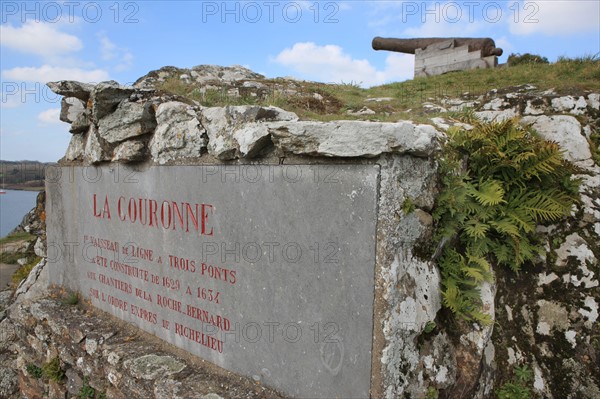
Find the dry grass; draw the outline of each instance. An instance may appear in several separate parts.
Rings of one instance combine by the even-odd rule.
[[[527,84],[532,84],[540,90],[554,89],[558,93],[579,93],[584,90],[600,91],[600,59],[594,56],[585,56],[573,59],[562,58],[552,64],[526,64],[494,69],[484,69],[456,72],[425,78],[421,78],[364,89],[355,84],[324,84],[312,82],[292,82],[296,89],[296,94],[286,95],[273,88],[286,86],[290,82],[279,78],[262,81],[266,88],[259,96],[252,96],[240,89],[238,96],[233,97],[229,95],[226,89],[210,89],[203,92],[193,85],[187,85],[176,78],[167,79],[159,88],[166,91],[193,99],[205,106],[246,105],[274,105],[296,113],[303,119],[326,121],[340,119],[365,119],[383,121],[396,121],[402,119],[410,119],[418,122],[427,120],[434,115],[422,113],[422,103],[428,101],[438,102],[443,98],[456,98],[466,95],[475,98],[492,90]],[[348,115],[347,110],[358,110],[366,106],[377,114],[357,117]],[[368,98],[388,97],[392,100],[380,102],[368,102]]]

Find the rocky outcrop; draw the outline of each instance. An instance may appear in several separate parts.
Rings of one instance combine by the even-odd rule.
[[[128,162],[148,162],[163,164],[199,159],[204,153],[224,161],[255,157],[265,151],[280,155],[302,155],[336,157],[373,157],[388,153],[427,156],[438,150],[441,136],[433,127],[406,122],[390,123],[356,121],[312,122],[298,121],[297,115],[273,106],[231,106],[206,108],[197,103],[158,94],[154,90],[120,86],[117,82],[102,82],[91,88],[77,82],[53,82],[48,86],[67,96],[63,102],[63,120],[71,123],[72,140],[63,160],[95,164],[109,161]],[[82,88],[89,89],[89,99],[85,108],[81,107],[79,96]],[[124,144],[134,139],[136,144]],[[143,81],[135,86],[145,87]]]
[[[254,81],[266,79],[263,75],[254,72],[239,65],[227,67],[212,65],[200,65],[189,69],[169,66],[150,72],[146,75],[140,78],[134,83],[134,87],[139,88],[148,88],[152,89],[169,79],[173,78],[178,79],[187,84],[195,83],[202,85],[208,85],[212,84],[222,86],[222,84],[232,84],[236,82]]]

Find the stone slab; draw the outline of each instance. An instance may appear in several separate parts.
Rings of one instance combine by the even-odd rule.
[[[374,280],[379,169],[378,165],[240,165],[152,167],[142,172],[123,165],[97,167],[63,167],[53,169],[47,178],[47,215],[50,282],[81,292],[93,305],[198,356],[227,369],[251,377],[290,396],[301,398],[369,398],[373,333]]]
[[[422,54],[418,54],[415,58],[415,67],[423,67],[427,68],[450,64],[463,61],[481,58],[481,51],[468,52],[468,46],[461,46],[463,47],[452,48],[435,52],[430,52]]]

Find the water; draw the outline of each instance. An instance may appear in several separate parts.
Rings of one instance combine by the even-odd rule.
[[[6,194],[0,194],[0,237],[4,237],[13,230],[16,226],[20,224],[24,216],[35,206],[38,193],[39,192],[35,191],[5,190]]]

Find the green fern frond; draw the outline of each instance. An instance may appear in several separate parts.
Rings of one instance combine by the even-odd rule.
[[[488,260],[483,256],[478,255],[474,255],[468,252],[467,257],[469,263],[477,265],[480,271],[485,275],[489,275],[490,269],[491,271],[491,266]]]
[[[520,230],[517,224],[513,223],[512,219],[505,218],[499,220],[489,221],[490,225],[497,231],[502,234],[512,236],[516,236],[516,237],[520,236]]]
[[[480,222],[476,220],[470,219],[465,225],[464,230],[470,237],[475,238],[481,238],[485,237],[490,227],[489,225]]]
[[[518,208],[512,209],[507,209],[505,213],[508,218],[517,225],[519,229],[526,233],[529,233],[535,230],[536,225],[531,215],[528,214],[524,209]]]
[[[474,279],[475,281],[480,282],[486,281],[486,278],[484,274],[481,270],[482,269],[471,267],[467,267],[463,269],[463,270],[466,275]]]
[[[557,143],[551,142],[547,142],[539,146],[541,147],[537,149],[536,156],[531,159],[523,166],[522,174],[526,180],[534,176],[539,179],[541,174],[554,174],[555,170],[562,165],[563,161],[560,149]]]
[[[489,181],[479,182],[478,187],[470,186],[468,191],[469,195],[473,197],[481,204],[486,206],[490,206],[497,205],[504,202],[504,190],[500,182],[493,180],[487,180]]]
[[[572,200],[568,196],[560,193],[555,190],[550,190],[548,193],[540,192],[535,193],[524,201],[520,206],[523,210],[531,213],[537,222],[554,221],[570,214]]]

